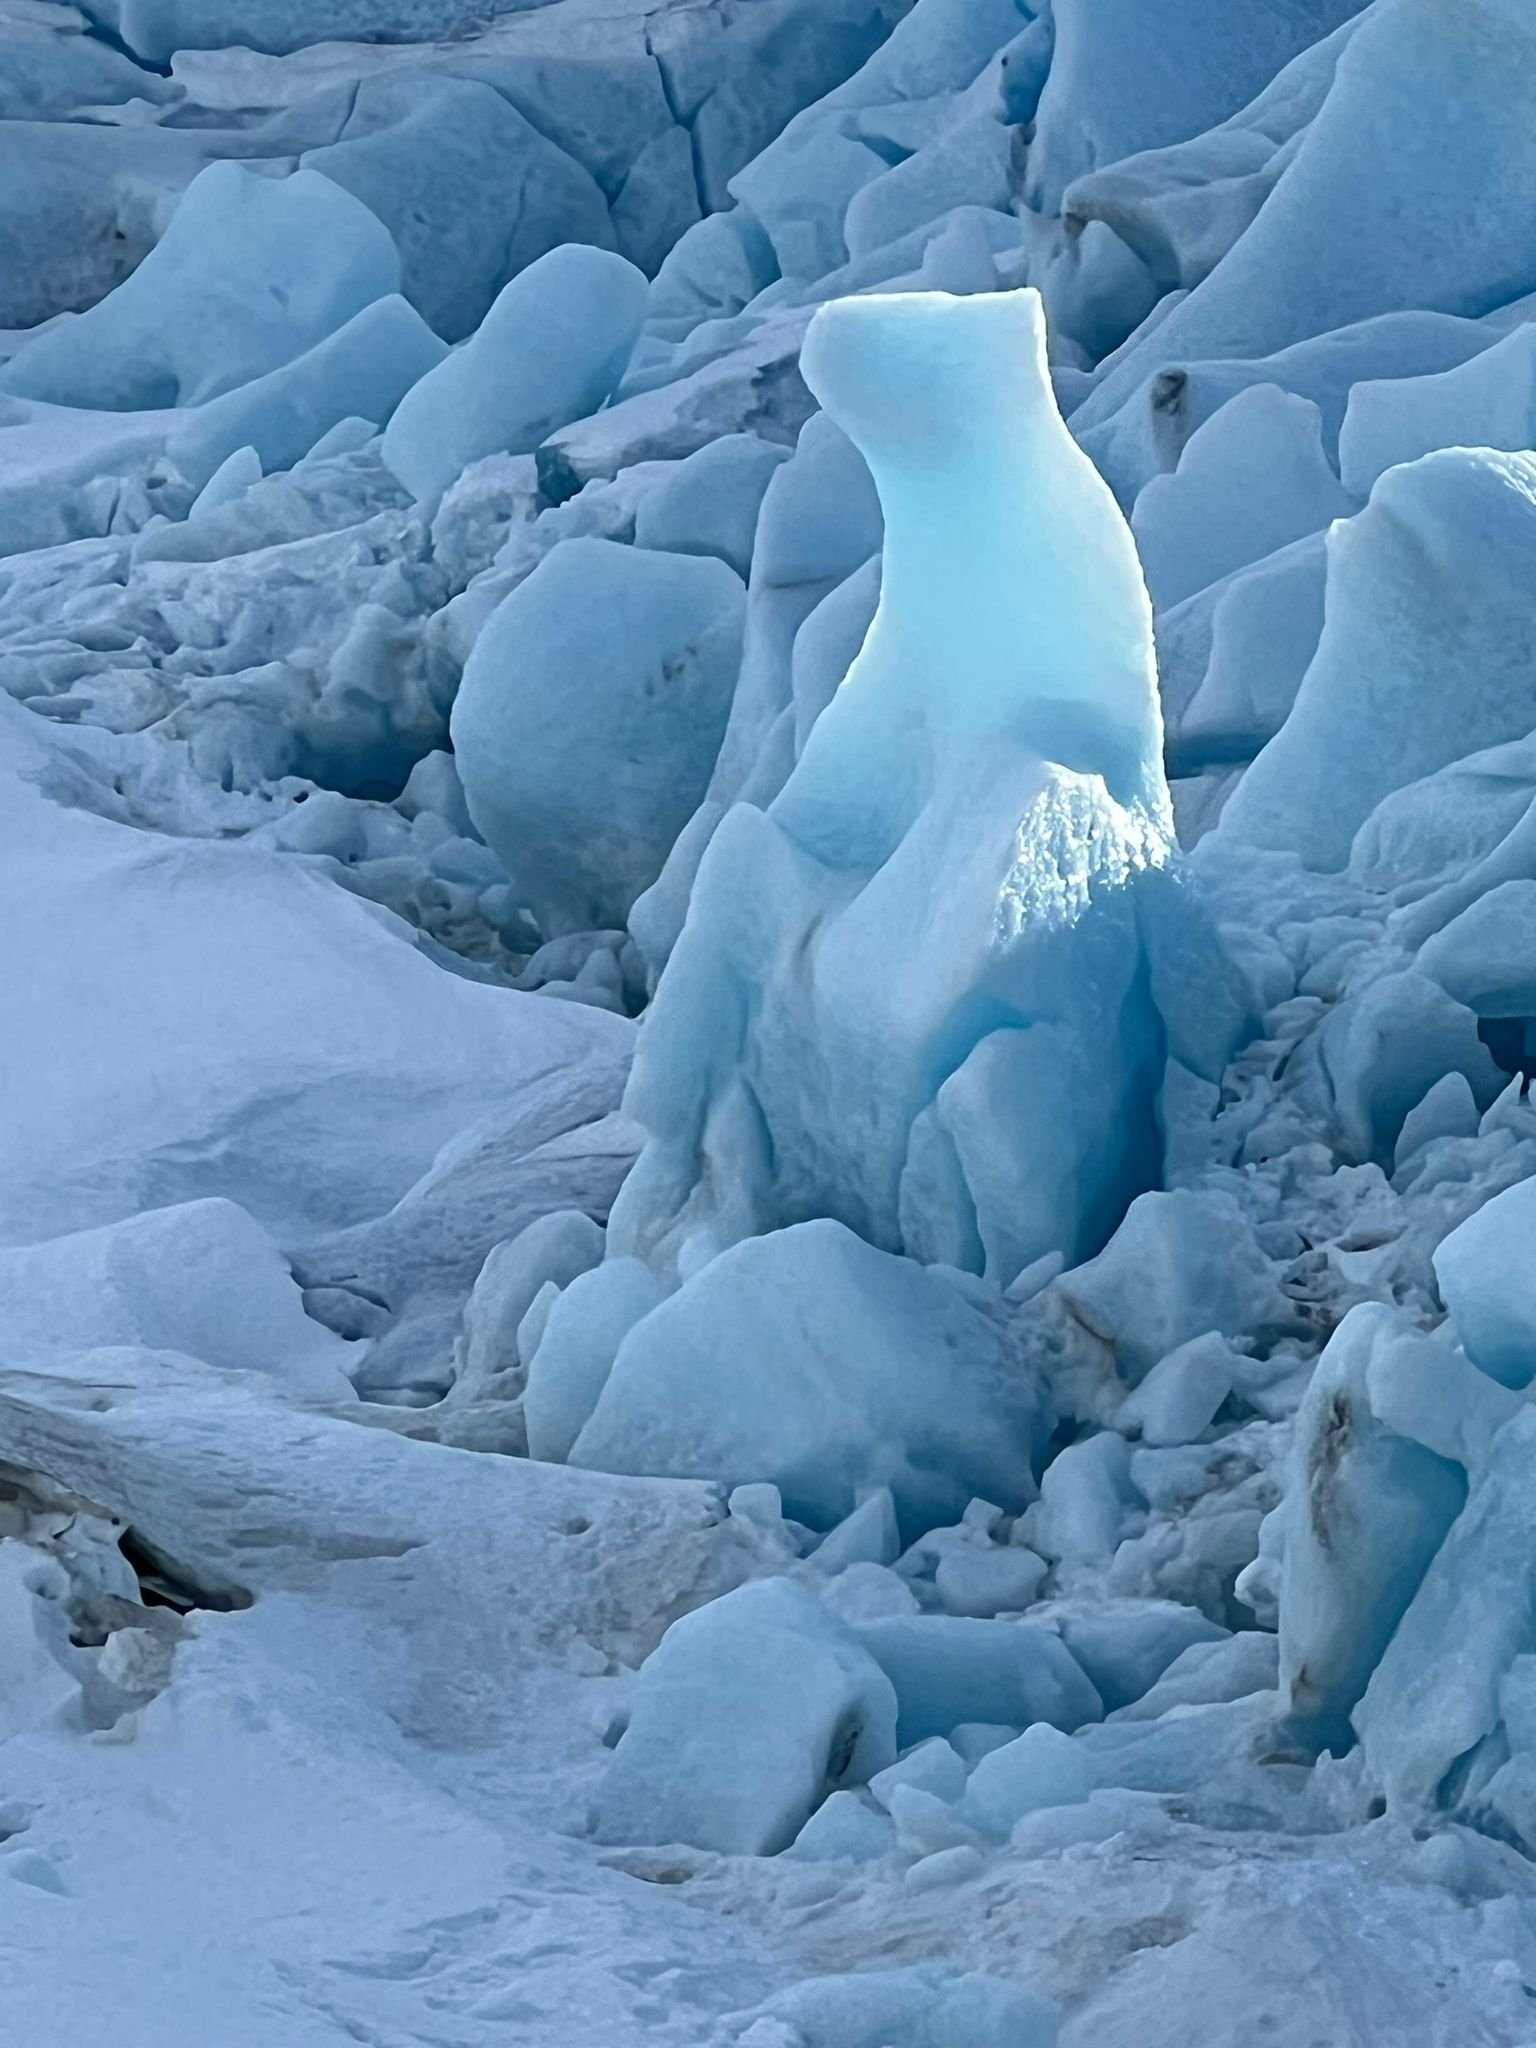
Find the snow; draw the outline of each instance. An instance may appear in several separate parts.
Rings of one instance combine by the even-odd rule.
[[[1527,2048],[1536,1964],[1536,1657],[1529,1578],[1536,786],[1531,655],[1532,23],[1518,1],[547,0],[545,5],[168,0],[0,0],[0,1152],[0,1971],[11,2029],[48,2048],[190,2043],[557,2048],[1316,2048]]]
[[[7,739],[3,836],[10,905],[5,924],[6,1168],[0,1239],[20,1244],[121,1220],[143,1209],[219,1196],[240,1203],[282,1243],[375,1214],[405,1192],[449,1137],[499,1103],[510,1076],[566,1066],[578,1045],[624,1058],[630,1028],[617,1019],[443,974],[412,944],[409,929],[287,857],[199,840],[154,839],[113,818],[112,765],[0,698]]]
[[[0,1252],[0,1309],[7,1362],[32,1368],[98,1346],[131,1344],[185,1353],[229,1370],[271,1373],[300,1394],[329,1402],[353,1398],[345,1368],[359,1351],[307,1317],[298,1287],[275,1245],[248,1214],[226,1199],[214,1198],[140,1213],[114,1224]]]

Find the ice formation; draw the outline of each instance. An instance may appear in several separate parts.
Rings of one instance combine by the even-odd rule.
[[[0,0],[0,2033],[45,2048],[121,2047],[784,2048],[1528,2048],[1536,1970],[1536,1623],[1531,1580],[1536,1191],[1536,383],[1536,25],[1513,0],[99,0]]]
[[[655,996],[627,1105],[649,1136],[614,1223],[615,1246],[685,1272],[739,1237],[830,1215],[880,1247],[987,1273],[1004,1285],[1047,1252],[1080,1258],[1155,1169],[1152,1101],[1159,1047],[1134,907],[1137,878],[1166,860],[1168,828],[1148,608],[1128,537],[1106,489],[1071,444],[1050,396],[1038,302],[1005,294],[970,299],[921,296],[840,300],[822,312],[808,335],[802,364],[813,389],[869,462],[885,514],[880,604],[860,653],[767,812],[740,805],[717,829],[694,884],[687,923]]]

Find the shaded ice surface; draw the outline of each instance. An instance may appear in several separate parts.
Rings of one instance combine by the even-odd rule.
[[[1534,24],[1521,0],[563,0],[473,7],[460,0],[0,0],[0,2036],[52,2047],[237,2048],[734,2048],[1532,2048],[1536,2024],[1536,1665],[1530,1389],[1536,1382],[1536,657]]]

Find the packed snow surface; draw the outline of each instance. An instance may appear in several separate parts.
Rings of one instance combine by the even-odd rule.
[[[1512,0],[40,0],[0,0],[0,2035],[40,2047],[434,2048],[1530,2048],[1536,2037],[1536,320],[1536,18]]]

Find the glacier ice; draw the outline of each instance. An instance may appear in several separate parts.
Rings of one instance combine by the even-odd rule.
[[[433,510],[444,491],[474,461],[496,453],[528,454],[556,429],[597,410],[619,382],[638,335],[646,302],[646,281],[631,263],[608,251],[569,244],[555,248],[522,271],[503,288],[469,339],[430,375],[424,369],[384,433],[384,462],[417,499]]]
[[[0,1],[0,623],[6,1142],[0,1145],[0,1840],[8,2015],[48,2048],[210,2039],[239,2048],[425,2033],[538,2048],[1029,2040],[1047,1992],[1073,2048],[1238,2043],[1524,2041],[1535,1974],[1536,1664],[1523,1581],[1528,1322],[1518,1221],[1536,1169],[1529,654],[1530,20],[1515,0],[1146,0],[549,0],[545,5],[167,0]],[[1045,784],[1083,799],[1038,875],[1108,821],[1143,862],[1079,1014],[1014,1014],[1064,974],[990,929],[999,859]],[[701,570],[732,596],[705,720],[620,731],[630,595]],[[555,664],[506,622],[563,560],[570,645]],[[845,1759],[850,1673],[901,1716],[878,1758]],[[722,1786],[754,1812],[726,1853],[701,1845]],[[611,1842],[584,1835],[626,1756],[636,1773]],[[1145,554],[1161,706],[1131,542],[1080,458],[1096,467]],[[700,1721],[656,1690],[680,1631]],[[581,321],[554,337],[555,278],[590,280]],[[950,337],[908,357],[892,311]],[[483,687],[497,748],[460,747]]]
[[[1290,848],[1310,867],[1338,869],[1346,863],[1355,834],[1382,798],[1468,754],[1528,734],[1533,688],[1527,659],[1529,591],[1525,569],[1536,512],[1536,468],[1529,457],[1449,448],[1381,476],[1363,513],[1333,528],[1328,541],[1328,614],[1316,655],[1301,685],[1294,712],[1234,793],[1222,815],[1221,831],[1259,846]],[[1325,783],[1314,770],[1320,754],[1336,764]]]
[[[1498,1194],[1444,1238],[1434,1253],[1435,1276],[1458,1337],[1471,1361],[1501,1385],[1521,1389],[1536,1377],[1536,1295],[1530,1282],[1529,1231],[1536,1226],[1536,1180],[1524,1180]]]
[[[592,1823],[600,1840],[687,1842],[736,1854],[764,1854],[788,1846],[827,1788],[849,1778],[863,1782],[895,1759],[896,1698],[876,1658],[812,1596],[779,1579],[746,1586],[675,1623],[641,1670],[633,1710],[597,1796]]]
[[[506,599],[480,632],[456,698],[450,729],[472,819],[506,864],[519,897],[545,935],[621,927],[636,897],[656,880],[673,841],[701,796],[726,726],[740,655],[745,594],[736,573],[717,558],[638,549],[599,538],[573,538],[560,543]],[[582,678],[579,693],[568,688],[573,672]]]
[[[717,1476],[732,1484],[770,1479],[795,1518],[825,1529],[855,1509],[861,1488],[889,1487],[902,1525],[914,1535],[958,1514],[975,1494],[1023,1506],[1033,1488],[1032,1467],[1043,1432],[1045,1403],[1021,1343],[997,1305],[960,1278],[882,1253],[830,1219],[744,1239],[626,1330],[568,1452],[573,1463],[603,1470]],[[645,1263],[612,1257],[561,1297],[576,1333],[603,1320],[610,1293],[640,1304],[659,1291]],[[553,1374],[554,1317],[530,1369],[529,1431]]]
[[[1048,394],[1037,301],[999,297],[847,300],[826,308],[807,339],[806,372],[872,465],[886,514],[881,603],[862,652],[767,812],[739,805],[714,833],[647,1024],[627,1105],[649,1138],[613,1221],[614,1247],[677,1269],[744,1235],[824,1213],[882,1246],[1011,1278],[1042,1252],[1093,1250],[1115,1209],[1155,1171],[1151,1102],[1159,1041],[1135,919],[1134,881],[1167,859],[1168,828],[1146,602],[1128,538],[1107,494],[1073,449]],[[932,894],[935,867],[964,845],[968,883]],[[897,929],[921,981],[880,971]],[[1096,587],[1070,615],[1065,592],[1090,573]],[[1049,512],[1028,479],[1050,474]]]
[[[97,305],[30,341],[0,371],[0,393],[80,407],[129,411],[200,404],[294,360],[374,302],[400,290],[400,264],[392,238],[368,207],[313,170],[274,180],[235,163],[215,163],[191,181],[163,236],[141,265]]]

